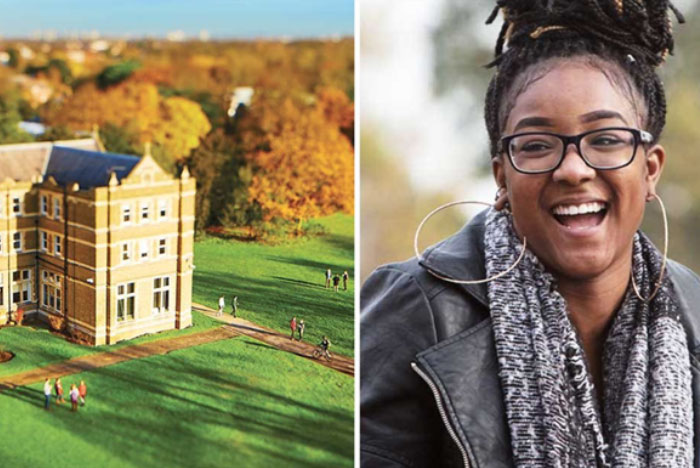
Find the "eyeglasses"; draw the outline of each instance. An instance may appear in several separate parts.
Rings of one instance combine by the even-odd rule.
[[[609,170],[618,169],[628,165],[633,161],[639,145],[653,142],[653,136],[648,132],[632,128],[618,127],[611,127],[585,132],[577,135],[569,136],[546,132],[527,132],[501,137],[499,152],[506,152],[514,168],[519,172],[527,174],[538,174],[554,171],[559,167],[564,158],[569,144],[574,144],[580,156],[589,167],[599,170]]]

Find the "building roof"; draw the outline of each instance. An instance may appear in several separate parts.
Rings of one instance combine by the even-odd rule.
[[[77,182],[82,189],[108,185],[110,175],[113,171],[119,181],[127,176],[140,160],[138,156],[133,156],[110,153],[105,153],[60,146],[53,146],[45,173],[45,177],[52,176],[59,185],[64,185]]]
[[[96,139],[88,139],[59,141],[53,142],[39,142],[4,145],[0,145],[0,183],[7,178],[20,182],[31,181],[41,178],[53,177],[57,183],[63,185],[77,182],[82,189],[108,185],[110,174],[113,170],[119,180],[127,176],[139,161],[140,157],[101,152],[99,144]]]

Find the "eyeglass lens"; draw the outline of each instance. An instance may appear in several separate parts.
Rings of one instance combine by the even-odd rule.
[[[635,148],[635,136],[632,131],[621,129],[600,129],[602,130],[585,135],[581,140],[580,145],[581,156],[592,166],[599,169],[614,168],[626,165],[634,156]],[[554,169],[559,163],[565,152],[564,142],[559,136],[533,133],[515,137],[510,140],[509,147],[510,156],[516,168],[526,171],[546,171]]]

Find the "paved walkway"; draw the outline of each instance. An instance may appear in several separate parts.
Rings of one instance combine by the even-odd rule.
[[[156,355],[166,354],[172,351],[231,338],[240,334],[231,327],[221,327],[219,328],[191,334],[179,337],[162,339],[142,344],[128,346],[114,351],[110,351],[83,356],[16,374],[0,378],[0,391],[41,381],[47,378],[55,378],[82,372],[131,360]]]
[[[142,344],[127,346],[118,350],[92,354],[80,357],[0,378],[0,391],[30,384],[49,378],[61,377],[144,357],[167,354],[172,351],[222,340],[241,335],[249,336],[273,346],[278,349],[311,359],[311,355],[315,346],[305,342],[290,340],[288,336],[271,329],[240,318],[235,318],[226,314],[216,318],[216,311],[205,306],[193,304],[194,309],[227,324],[219,328],[172,338],[166,338]],[[332,361],[313,360],[317,363],[354,377],[354,362],[352,358],[333,353]]]
[[[281,350],[293,353],[307,358],[312,359],[311,355],[316,346],[312,344],[295,340],[290,340],[289,335],[279,333],[278,331],[254,323],[241,318],[234,318],[229,314],[225,313],[221,316],[216,315],[217,311],[208,307],[194,303],[192,309],[228,324],[226,328],[230,328],[241,334],[249,336],[273,346]],[[331,362],[324,359],[314,360],[318,363],[354,377],[354,359],[350,357],[345,356],[334,353],[331,353],[332,357]]]

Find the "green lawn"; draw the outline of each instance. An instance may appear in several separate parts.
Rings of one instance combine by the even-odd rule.
[[[194,301],[216,309],[219,294],[224,294],[228,313],[233,295],[237,294],[242,317],[285,333],[289,331],[288,324],[292,316],[296,315],[298,320],[303,318],[306,324],[305,339],[311,342],[319,342],[323,334],[332,340],[334,351],[352,356],[354,348],[354,232],[353,217],[348,215],[335,215],[318,220],[329,232],[322,236],[278,246],[264,245],[207,237],[195,243]],[[324,274],[327,268],[340,275],[346,269],[350,275],[347,291],[336,292],[324,288]]]
[[[70,343],[63,338],[50,333],[47,327],[43,325],[32,325],[20,327],[7,327],[0,329],[0,344],[3,348],[14,352],[17,357],[6,363],[0,364],[0,377],[14,374],[77,357],[110,350],[116,350],[122,347],[156,340],[199,332],[222,325],[220,322],[200,313],[193,311],[193,326],[183,330],[174,330],[148,335],[109,346],[88,347]]]
[[[0,446],[2,466],[65,467],[220,467],[224,466],[271,467],[307,466],[328,467],[353,466],[353,379],[300,357],[277,350],[250,338],[239,337],[231,339],[111,366],[63,378],[65,388],[83,378],[88,384],[88,405],[76,414],[69,412],[69,405],[53,405],[50,412],[43,411],[42,383],[0,393],[0,430],[6,436]]]

